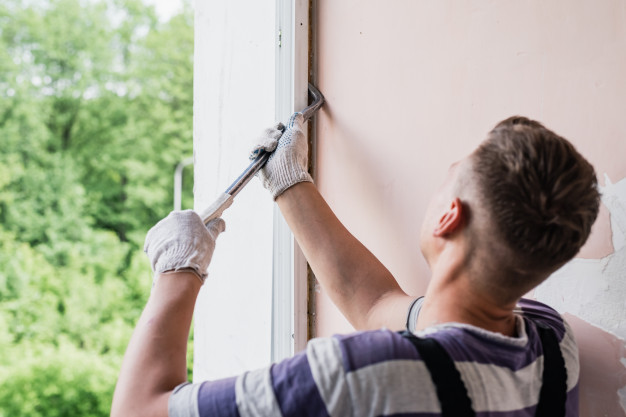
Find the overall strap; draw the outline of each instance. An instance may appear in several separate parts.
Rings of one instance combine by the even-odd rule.
[[[536,411],[536,417],[558,417],[565,416],[565,407],[567,395],[567,373],[564,359],[562,355],[557,337],[554,331],[542,323],[535,321],[542,346],[544,359],[543,380]]]
[[[436,392],[440,403],[442,417],[466,417],[475,416],[469,396],[459,373],[450,357],[437,341],[431,338],[418,338],[409,332],[405,331],[400,334],[406,338],[414,345],[425,364],[430,374],[432,380],[436,388]]]

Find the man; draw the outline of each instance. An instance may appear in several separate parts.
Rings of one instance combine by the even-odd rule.
[[[145,248],[155,272],[155,285],[126,353],[112,407],[112,416],[167,416],[188,416],[424,416],[481,414],[485,416],[578,415],[578,355],[571,329],[553,309],[522,297],[575,255],[587,239],[598,212],[599,198],[594,170],[569,142],[532,120],[516,116],[499,123],[471,155],[451,165],[446,180],[430,204],[422,226],[421,249],[433,273],[424,298],[405,294],[386,268],[341,225],[315,187],[307,171],[307,146],[302,133],[302,115],[293,116],[283,135],[280,126],[266,131],[257,148],[270,150],[279,145],[261,174],[264,186],[270,190],[295,235],[319,281],[359,333],[311,340],[306,351],[275,365],[234,378],[197,384],[186,383],[186,342],[196,297],[204,279],[218,234],[225,229],[221,218],[205,226],[192,211],[172,213],[148,232]],[[411,332],[397,333],[406,326]]]

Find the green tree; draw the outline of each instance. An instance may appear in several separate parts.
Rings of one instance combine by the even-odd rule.
[[[193,17],[189,6],[168,21],[160,22],[152,8],[137,0],[4,0],[0,5],[0,245],[0,325],[5,331],[0,337],[0,416],[107,416],[113,388],[128,339],[150,291],[151,273],[142,248],[145,232],[172,208],[172,175],[177,162],[192,154]],[[191,206],[191,181],[186,181],[183,205]]]

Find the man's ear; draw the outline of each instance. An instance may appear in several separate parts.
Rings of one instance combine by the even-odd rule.
[[[436,227],[433,232],[433,236],[438,237],[445,237],[457,231],[463,223],[464,218],[466,214],[465,209],[459,198],[455,198],[448,209],[439,220]]]

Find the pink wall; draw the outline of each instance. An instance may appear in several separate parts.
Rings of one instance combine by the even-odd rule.
[[[582,367],[581,380],[583,416],[626,416],[626,347],[626,181],[626,129],[626,1],[466,1],[442,0],[350,1],[317,0],[314,4],[314,49],[316,82],[328,101],[317,120],[316,183],[342,222],[388,267],[408,293],[422,294],[430,276],[419,250],[419,230],[428,199],[443,178],[449,164],[471,152],[497,122],[516,113],[537,119],[568,139],[594,164],[605,192],[604,206],[589,243],[576,261],[549,285],[537,291],[537,298],[555,304],[562,313],[569,313],[581,346]],[[316,298],[316,335],[350,331],[350,327],[320,289]]]

